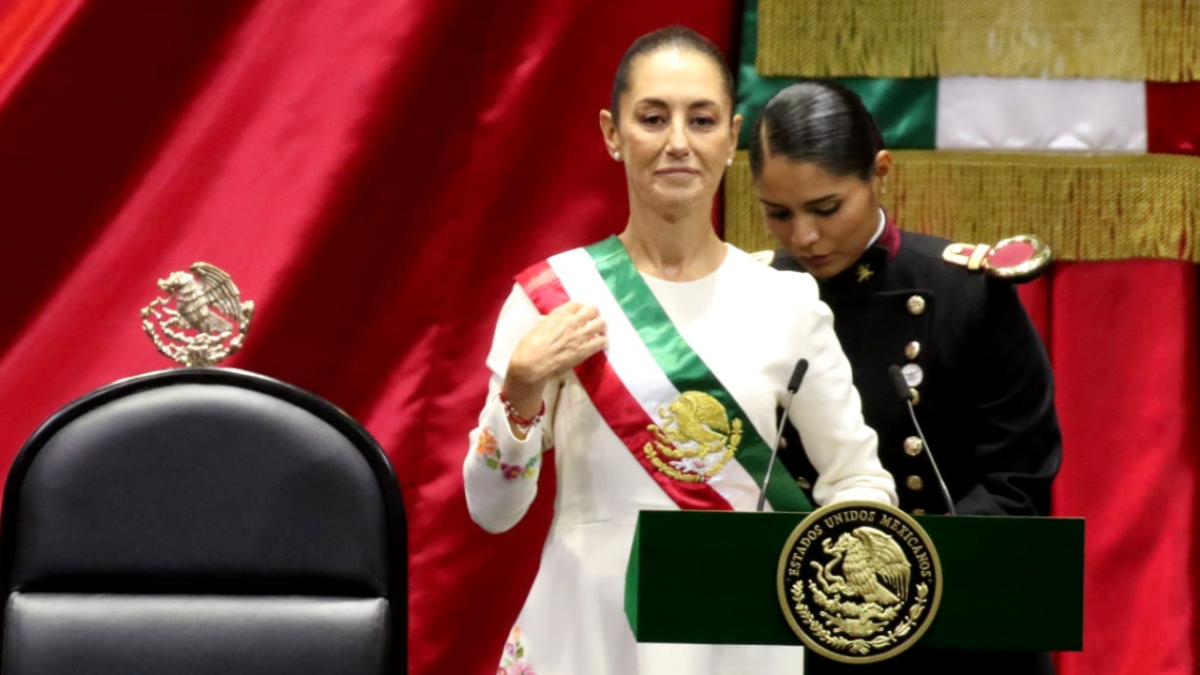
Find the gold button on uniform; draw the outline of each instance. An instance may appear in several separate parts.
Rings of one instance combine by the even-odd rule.
[[[914,388],[910,388],[911,398],[911,403],[914,407],[920,403],[920,395],[918,390]]]
[[[921,296],[913,295],[907,301],[906,306],[909,313],[915,316],[923,313],[926,308],[926,302]]]
[[[786,436],[781,436],[778,440],[778,448],[782,450],[787,448],[788,444]]]
[[[920,508],[916,508],[911,511],[912,515],[925,515],[926,511]]]
[[[906,358],[910,360],[914,360],[918,358],[921,350],[921,346],[919,342],[913,341],[907,344],[904,351]]]
[[[919,491],[923,489],[924,485],[924,480],[919,476],[913,475],[906,478],[906,485],[910,490]]]
[[[923,450],[923,444],[920,438],[915,436],[910,436],[904,440],[904,451],[910,456],[918,456]]]

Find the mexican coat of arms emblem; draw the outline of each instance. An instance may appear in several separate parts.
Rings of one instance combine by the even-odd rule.
[[[911,647],[924,633],[935,616],[941,596],[942,582],[940,562],[929,536],[913,518],[893,507],[863,501],[838,503],[816,510],[797,526],[785,545],[779,564],[777,582],[780,603],[789,625],[805,645],[824,657],[847,663],[868,663],[892,658]]]
[[[240,293],[228,274],[216,266],[203,262],[196,262],[186,271],[176,271],[158,281],[158,287],[168,295],[156,298],[141,311],[143,329],[161,353],[183,366],[214,366],[241,348],[249,331],[254,309],[254,301],[241,301]]]

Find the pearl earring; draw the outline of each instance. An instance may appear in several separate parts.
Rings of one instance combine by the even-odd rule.
[[[619,161],[620,161],[620,152],[615,150],[612,154],[613,159]]]
[[[727,158],[726,163],[727,166],[732,166],[733,162],[734,161],[732,157],[731,158]]]

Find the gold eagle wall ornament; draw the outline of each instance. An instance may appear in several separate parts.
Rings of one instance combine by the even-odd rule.
[[[228,274],[216,266],[203,262],[195,262],[187,272],[177,270],[158,282],[158,287],[168,295],[156,298],[141,311],[143,329],[161,353],[176,362],[189,367],[205,367],[215,365],[236,352],[242,347],[249,330],[255,306],[253,301],[242,301],[238,289]]]

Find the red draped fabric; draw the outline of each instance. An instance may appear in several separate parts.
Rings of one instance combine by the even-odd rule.
[[[225,268],[259,308],[246,349],[226,364],[264,373],[315,391],[362,420],[387,449],[403,486],[411,528],[410,671],[419,675],[490,675],[533,573],[552,504],[552,471],[545,472],[535,509],[513,532],[492,537],[469,523],[459,468],[488,377],[482,364],[495,315],[518,270],[549,254],[618,231],[626,216],[623,173],[605,154],[597,122],[616,62],[632,37],[668,23],[690,24],[728,49],[739,13],[736,0],[531,0],[485,3],[456,0],[0,0],[0,463],[4,468],[39,422],[71,399],[118,378],[167,366],[141,331],[138,311],[158,294],[155,281],[200,259]],[[1197,322],[1195,269],[1184,262],[1061,263],[1050,278],[1022,291],[1055,360],[1067,454],[1056,492],[1058,514],[1087,516],[1087,652],[1062,657],[1064,675],[1193,673],[1197,658]],[[1182,118],[1160,141],[1181,152],[1196,151],[1196,116],[1177,113],[1196,98],[1186,89],[1152,89],[1150,111]]]
[[[1196,274],[1193,265],[1163,261],[1122,261],[1058,266],[1053,279],[1054,306],[1050,346],[1058,381],[1058,402],[1067,454],[1055,491],[1056,514],[1086,517],[1085,648],[1081,654],[1062,654],[1061,675],[1087,675],[1098,673],[1185,675],[1196,671],[1197,590],[1198,472],[1197,451],[1200,439]]]
[[[1021,295],[1050,352],[1057,380],[1057,405],[1064,438],[1064,461],[1054,489],[1054,516],[1086,517],[1085,554],[1084,651],[1058,653],[1058,675],[1192,675],[1200,657],[1200,537],[1200,343],[1196,269],[1189,263],[1129,259],[1115,262],[1056,263],[1051,273],[1021,289]]]

